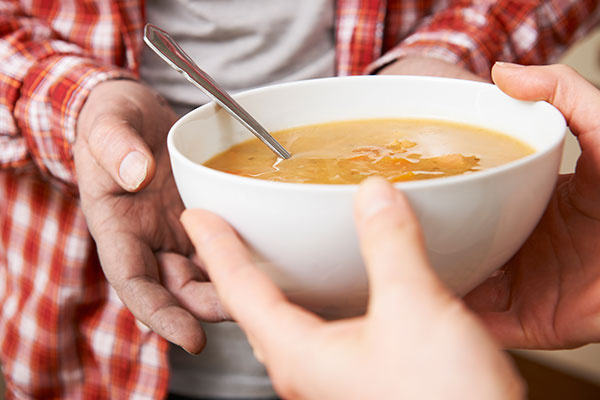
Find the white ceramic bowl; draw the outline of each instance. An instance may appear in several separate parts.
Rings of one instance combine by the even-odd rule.
[[[517,251],[534,227],[545,209],[557,177],[566,126],[563,116],[546,102],[521,102],[508,97],[493,85],[452,79],[404,76],[363,76],[304,81],[255,89],[234,97],[270,131],[311,124],[351,119],[413,117],[457,121],[493,129],[521,139],[536,149],[534,154],[502,166],[472,174],[436,179],[397,183],[396,187],[407,195],[423,227],[430,260],[443,281],[459,295],[465,294],[501,266]],[[326,315],[337,316],[356,314],[365,308],[367,294],[367,279],[357,243],[353,218],[353,201],[357,185],[324,185],[272,182],[232,175],[203,167],[201,163],[234,144],[253,136],[217,105],[210,103],[187,114],[172,127],[168,137],[168,146],[177,187],[186,207],[208,209],[222,216],[232,225],[254,250],[259,264],[284,290],[292,300]],[[403,268],[403,259],[398,259],[398,268]]]

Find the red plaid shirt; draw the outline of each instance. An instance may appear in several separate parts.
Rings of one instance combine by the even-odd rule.
[[[9,397],[64,398],[159,398],[165,395],[168,379],[166,342],[138,324],[104,279],[78,200],[72,152],[77,116],[89,92],[99,81],[137,74],[142,43],[143,0],[108,1],[94,0],[0,0],[0,305],[0,355]],[[472,0],[337,0],[337,68],[340,76],[367,72],[405,55],[431,56],[458,63],[485,77],[493,62],[499,59],[524,63],[547,63],[598,21],[598,1],[580,0]]]

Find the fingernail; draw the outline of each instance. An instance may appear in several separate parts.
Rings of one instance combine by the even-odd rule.
[[[383,178],[377,177],[366,179],[361,185],[358,196],[358,210],[360,218],[363,220],[367,219],[376,214],[383,209],[390,207],[395,202],[395,190],[391,184]]]
[[[148,171],[148,160],[143,154],[137,151],[132,151],[123,159],[120,165],[119,172],[120,177],[130,191],[138,188],[145,179]]]
[[[201,350],[197,351],[193,351],[189,350],[184,347],[180,346],[184,351],[191,355],[196,356],[200,354],[201,352]]]
[[[259,363],[264,363],[264,359],[262,354],[255,345],[255,343],[254,339],[251,335],[247,335],[248,342],[250,345],[253,351],[253,354],[257,361],[261,362]]]
[[[137,319],[135,319],[136,326],[137,326],[139,330],[143,333],[147,333],[151,331],[151,329],[145,324],[139,320]]]
[[[496,66],[504,68],[521,68],[525,66],[518,64],[508,62],[498,61],[494,63]]]

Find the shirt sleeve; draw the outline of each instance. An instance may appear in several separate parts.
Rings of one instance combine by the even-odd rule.
[[[525,64],[544,64],[554,62],[567,47],[588,32],[600,19],[599,0],[504,0],[492,1],[483,1],[450,1],[445,8],[434,9],[432,14],[421,22],[414,32],[368,67],[369,72],[375,70],[397,59],[411,55],[433,57],[461,65],[485,78],[489,78],[491,67],[495,61],[501,60]]]
[[[91,89],[98,83],[111,79],[134,78],[132,72],[112,66],[105,65],[89,56],[78,46],[63,40],[51,28],[46,21],[25,15],[14,2],[0,1],[0,167],[16,167],[34,162],[41,171],[67,183],[76,182],[72,152],[72,145],[75,139],[77,116]]]

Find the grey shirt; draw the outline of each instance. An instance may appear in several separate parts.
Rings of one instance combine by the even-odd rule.
[[[147,20],[171,33],[182,47],[196,62],[203,69],[226,89],[233,93],[255,87],[296,80],[333,76],[335,67],[334,30],[334,0],[148,0],[146,8]],[[176,106],[194,107],[208,101],[204,94],[171,69],[145,45],[140,75]]]
[[[330,76],[334,75],[334,0],[148,0],[146,4],[147,20],[171,33],[189,55],[208,73],[232,93],[251,88],[274,83]],[[205,324],[208,341],[207,347],[199,356],[192,356],[175,346],[170,350],[171,377],[170,388],[172,392],[189,396],[220,398],[267,398],[275,396],[264,367],[256,361],[242,331],[235,323]],[[141,78],[158,90],[180,114],[208,101],[204,94],[172,69],[149,49],[145,46],[141,68]]]

